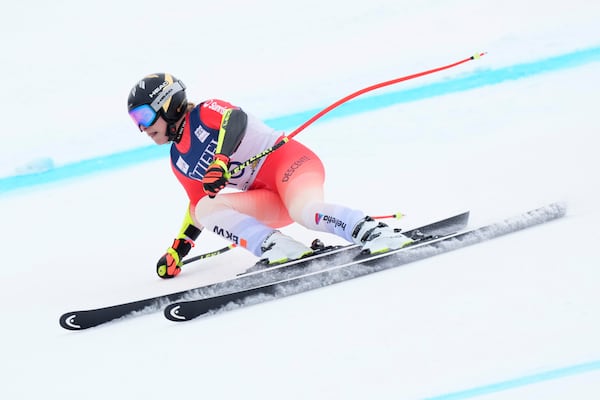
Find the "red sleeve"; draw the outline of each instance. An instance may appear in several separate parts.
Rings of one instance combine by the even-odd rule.
[[[221,121],[223,115],[227,109],[237,109],[240,107],[237,107],[228,102],[218,99],[211,99],[202,103],[200,110],[200,119],[207,127],[215,129],[219,129],[221,125]]]

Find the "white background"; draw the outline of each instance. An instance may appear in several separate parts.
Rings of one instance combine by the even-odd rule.
[[[0,273],[1,336],[0,397],[10,399],[51,398],[75,399],[197,397],[216,399],[336,398],[340,399],[422,399],[600,360],[600,276],[597,250],[598,202],[598,145],[599,63],[391,107],[311,126],[296,138],[315,149],[327,166],[327,199],[378,214],[401,211],[408,215],[399,225],[406,228],[470,208],[473,225],[492,222],[556,200],[568,203],[568,216],[556,222],[403,267],[301,295],[182,324],[173,324],[157,313],[81,332],[67,332],[58,326],[58,316],[69,310],[102,306],[189,288],[231,276],[255,260],[241,249],[189,267],[176,280],[162,281],[155,276],[155,263],[178,230],[187,202],[165,159],[121,170],[24,190],[0,197],[1,240],[4,260]],[[0,172],[5,176],[35,157],[50,157],[58,164],[149,144],[126,115],[125,99],[130,87],[146,73],[168,70],[186,83],[190,100],[223,97],[264,119],[325,106],[353,91],[378,82],[450,63],[480,51],[489,51],[485,57],[441,74],[402,84],[406,88],[554,56],[599,45],[600,4],[595,1],[548,2],[534,1],[306,1],[296,4],[263,0],[219,2],[126,2],[24,1],[5,7],[0,28],[3,120]],[[487,399],[596,399],[600,393],[600,374],[597,370],[480,396]],[[224,244],[218,237],[202,235],[194,252],[208,251]],[[308,242],[316,235],[292,225],[285,230]]]

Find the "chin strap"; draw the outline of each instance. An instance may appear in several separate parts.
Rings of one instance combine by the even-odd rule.
[[[168,123],[167,128],[167,136],[169,140],[177,143],[181,140],[183,133],[183,132],[185,125],[185,119],[184,119],[179,127],[177,127],[176,123]]]

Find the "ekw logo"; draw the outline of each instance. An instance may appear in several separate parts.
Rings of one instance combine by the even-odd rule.
[[[239,237],[231,232],[225,229],[216,226],[213,228],[213,232],[238,245],[242,247],[247,248],[247,240]]]

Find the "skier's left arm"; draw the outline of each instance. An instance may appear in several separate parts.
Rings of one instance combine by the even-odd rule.
[[[225,111],[221,120],[217,145],[213,161],[207,169],[202,181],[204,190],[211,198],[215,197],[217,193],[225,187],[231,177],[229,171],[230,157],[237,149],[246,134],[247,120],[247,116],[245,112],[238,108],[230,108]]]

